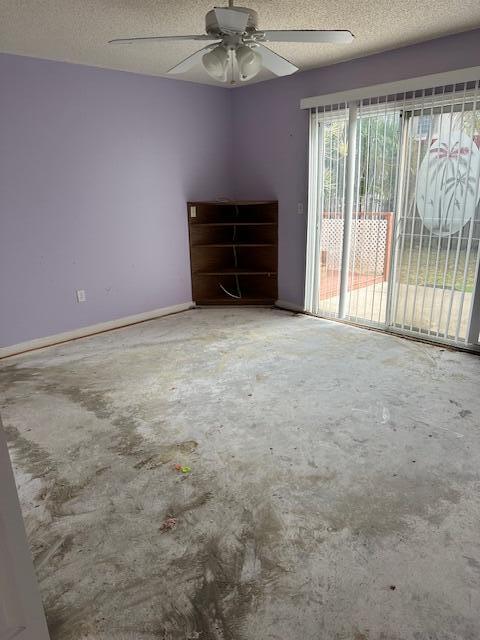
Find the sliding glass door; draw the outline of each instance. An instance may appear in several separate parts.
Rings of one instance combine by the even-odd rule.
[[[387,320],[387,305],[390,283],[395,215],[396,186],[399,158],[399,139],[402,123],[400,109],[394,105],[380,105],[366,101],[357,108],[355,197],[353,211],[353,227],[349,253],[350,270],[348,302],[346,316],[356,322],[369,324],[384,325]]]
[[[309,231],[307,257],[306,309],[318,315],[338,318],[455,344],[478,345],[479,324],[480,194],[480,107],[477,82],[333,105],[313,110],[311,116]]]
[[[340,107],[333,112],[329,113],[327,117],[319,118],[317,128],[317,142],[319,151],[317,171],[318,187],[317,185],[319,215],[318,226],[319,230],[317,263],[315,267],[317,274],[316,306],[325,315],[334,317],[337,313],[340,288],[342,256],[342,245],[344,214],[344,206],[348,113],[346,109]]]
[[[480,113],[474,108],[475,100],[474,96],[461,94],[456,96],[443,96],[437,105],[426,104],[406,112],[405,127],[402,145],[403,163],[401,206],[398,211],[395,293],[391,322],[393,327],[455,342],[467,342],[476,274],[478,270],[480,221],[478,204],[480,193]]]

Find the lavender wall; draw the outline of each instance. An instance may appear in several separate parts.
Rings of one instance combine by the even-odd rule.
[[[386,82],[461,68],[480,65],[480,29],[316,70],[235,89],[233,105],[236,192],[239,197],[279,199],[279,298],[303,306],[306,229],[308,129],[308,114],[298,108],[302,98]],[[305,216],[296,214],[298,201],[305,203]]]
[[[231,125],[231,91],[184,82],[0,54],[0,347],[191,300],[185,203],[189,199],[209,199],[231,195],[231,174],[228,165]],[[77,304],[73,294],[76,289],[86,289],[87,303]]]
[[[307,201],[308,117],[298,106],[304,97],[480,64],[480,30],[457,35],[231,91],[183,82],[0,54],[0,347],[187,301],[191,298],[185,202],[189,199],[208,199],[221,197],[278,198],[280,205],[279,298],[301,305],[303,301],[306,217],[296,214],[297,203]],[[86,289],[88,302],[81,304],[75,302],[74,289]]]

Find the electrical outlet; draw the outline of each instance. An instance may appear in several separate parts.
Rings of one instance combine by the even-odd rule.
[[[303,215],[304,213],[304,207],[303,202],[299,202],[297,205],[297,212],[299,215]]]
[[[85,290],[76,290],[76,298],[78,303],[86,302],[86,294]]]

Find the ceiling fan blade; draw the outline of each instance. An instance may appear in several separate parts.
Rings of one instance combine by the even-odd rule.
[[[167,71],[168,74],[180,74],[186,72],[199,63],[200,63],[203,56],[210,48],[211,50],[211,45],[209,45],[192,54],[176,65]]]
[[[108,41],[108,44],[126,44],[156,42],[168,41],[189,40],[218,40],[218,37],[205,34],[203,35],[187,35],[183,36],[179,35],[175,36],[155,36],[143,37],[123,38],[119,38]]]
[[[284,76],[289,75],[298,71],[298,67],[297,67],[281,56],[277,54],[270,49],[258,43],[253,50],[256,51],[261,55],[263,66],[278,76]]]
[[[224,8],[226,7],[214,8],[216,18],[221,32],[226,33],[240,34],[245,32],[249,18],[249,14],[241,8],[234,7]]]
[[[353,34],[348,30],[268,30],[263,32],[265,41],[276,42],[288,42],[311,43],[333,43],[344,44],[352,42],[354,38]]]

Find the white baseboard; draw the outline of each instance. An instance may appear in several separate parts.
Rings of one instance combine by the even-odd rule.
[[[291,311],[302,313],[304,313],[304,310],[303,306],[298,305],[282,300],[278,300],[275,302],[275,306],[279,308]]]
[[[191,301],[188,302],[141,313],[84,327],[78,329],[24,342],[14,345],[0,348],[0,359],[25,352],[80,338],[142,322],[194,308],[195,304]]]

